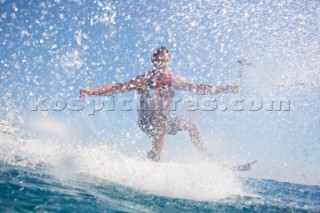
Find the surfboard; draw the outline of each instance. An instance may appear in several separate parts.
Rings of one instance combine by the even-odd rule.
[[[238,165],[233,167],[232,169],[235,170],[243,172],[244,171],[248,171],[252,169],[251,166],[256,163],[257,163],[257,160],[256,160],[249,162]]]
[[[225,167],[234,171],[242,171],[240,172],[248,171],[252,169],[251,166],[259,161],[255,160],[248,162],[236,165],[232,165],[223,163],[216,160],[213,155],[204,150],[205,151],[203,151],[205,155],[207,158],[208,159],[221,164]]]

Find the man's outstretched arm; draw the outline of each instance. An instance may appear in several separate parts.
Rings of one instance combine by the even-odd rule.
[[[118,93],[129,92],[140,88],[144,88],[145,84],[144,79],[139,76],[139,77],[133,79],[129,81],[124,83],[112,84],[107,85],[99,87],[88,89],[84,89],[80,90],[80,98],[84,98],[84,97],[93,95],[110,96]]]
[[[179,76],[175,76],[173,79],[173,87],[178,90],[181,90],[189,92],[196,93],[202,95],[212,95],[222,93],[238,93],[239,91],[239,85],[231,85],[219,86],[215,86],[207,84],[193,84],[189,82],[188,82],[183,78]]]

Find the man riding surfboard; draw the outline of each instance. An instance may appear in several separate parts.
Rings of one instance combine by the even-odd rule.
[[[148,136],[152,138],[152,148],[147,155],[150,160],[158,161],[165,142],[165,135],[168,134],[174,135],[178,132],[183,130],[188,132],[195,147],[202,151],[203,147],[203,141],[199,130],[196,124],[191,120],[182,116],[172,116],[170,113],[170,104],[175,94],[175,90],[180,90],[203,95],[212,95],[222,93],[239,93],[239,86],[237,85],[215,86],[207,84],[195,84],[187,82],[184,78],[173,74],[167,70],[167,68],[170,62],[170,54],[168,48],[162,46],[155,51],[151,60],[151,61],[155,68],[142,74],[125,83],[112,84],[90,89],[83,89],[79,92],[81,98],[92,95],[99,95],[108,96],[124,92],[137,91],[139,96],[139,104],[138,110],[139,114],[138,125]]]

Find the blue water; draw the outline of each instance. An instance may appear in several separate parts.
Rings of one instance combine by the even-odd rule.
[[[193,156],[183,156],[179,159],[162,159],[160,163],[151,162],[146,159],[144,151],[135,155],[128,155],[104,143],[90,143],[78,141],[75,143],[22,136],[16,133],[0,133],[0,212],[55,212],[59,211],[66,212],[320,212],[320,186],[306,185],[245,177],[222,166],[215,162]]]
[[[91,212],[95,211],[104,212],[218,212],[320,212],[320,186],[303,185],[270,180],[246,179],[242,178],[241,181],[244,186],[254,194],[253,196],[233,196],[219,200],[213,201],[198,201],[166,197],[153,194],[144,193],[143,191],[135,190],[115,183],[109,182],[87,175],[78,174],[76,178],[65,180],[48,174],[44,168],[30,169],[13,166],[9,166],[2,163],[0,167],[1,171],[0,176],[0,212],[49,211]]]

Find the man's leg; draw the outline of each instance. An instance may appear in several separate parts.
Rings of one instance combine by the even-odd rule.
[[[148,158],[155,161],[159,161],[160,159],[160,155],[162,151],[164,145],[166,132],[165,126],[164,129],[161,129],[161,132],[157,133],[154,137],[153,135],[152,149],[148,152]]]
[[[175,134],[179,131],[186,131],[189,133],[191,140],[195,147],[199,150],[203,150],[203,139],[201,135],[200,131],[196,124],[194,122],[187,118],[179,116],[175,117],[171,117],[168,124],[168,134]]]
[[[160,159],[160,155],[162,151],[165,141],[165,136],[167,132],[167,118],[164,116],[158,115],[157,118],[153,119],[152,122],[152,128],[151,135],[153,140],[152,143],[152,147],[151,151],[148,152],[148,158],[155,161],[159,161]]]
[[[201,135],[200,131],[196,124],[192,123],[185,123],[187,124],[183,124],[182,128],[188,132],[190,136],[192,142],[198,150],[203,150],[203,139]]]

